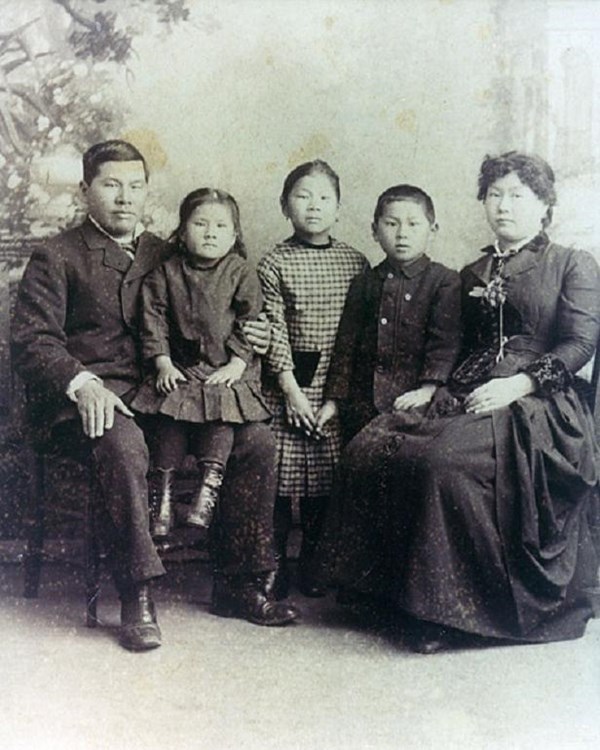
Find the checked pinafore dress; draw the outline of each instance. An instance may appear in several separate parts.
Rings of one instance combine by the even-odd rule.
[[[334,468],[341,452],[341,432],[337,417],[328,422],[325,438],[318,441],[287,424],[284,398],[277,384],[277,374],[293,369],[297,380],[315,412],[322,406],[325,384],[337,329],[351,280],[366,267],[367,263],[363,254],[343,242],[333,239],[326,245],[314,246],[294,236],[278,244],[261,259],[257,269],[262,287],[266,311],[272,327],[271,347],[266,357],[264,393],[273,415],[272,427],[277,441],[278,459],[278,495],[292,497],[320,497],[328,495],[331,489]]]

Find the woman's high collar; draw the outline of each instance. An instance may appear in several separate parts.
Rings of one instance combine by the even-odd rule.
[[[495,257],[508,257],[514,255],[523,249],[526,248],[535,252],[546,247],[549,242],[549,238],[543,230],[532,237],[507,247],[501,248],[497,239],[494,244],[493,247]]]
[[[516,254],[526,249],[533,252],[537,252],[546,248],[551,241],[543,229],[542,231],[533,237],[515,246],[515,250],[498,250],[497,242],[482,249],[483,252],[498,258],[505,258]]]

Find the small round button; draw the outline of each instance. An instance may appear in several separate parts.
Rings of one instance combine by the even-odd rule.
[[[394,274],[390,272],[387,274],[387,278],[389,279],[393,279],[394,278]]]
[[[383,317],[385,318],[381,318],[381,325],[387,325],[388,321],[387,318]]]
[[[407,301],[410,301],[412,297],[413,296],[409,293],[407,293],[404,295],[404,299]]]

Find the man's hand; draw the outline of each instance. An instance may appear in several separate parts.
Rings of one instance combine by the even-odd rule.
[[[91,438],[101,437],[105,431],[113,427],[115,409],[127,417],[134,417],[132,413],[119,397],[97,380],[89,380],[76,391],[75,396],[78,410],[81,418],[84,434]]]
[[[395,399],[393,406],[394,411],[406,411],[418,408],[429,403],[432,399],[438,386],[431,384],[425,384],[420,387],[411,391],[405,393]]]
[[[248,341],[256,353],[262,356],[268,351],[271,337],[271,327],[265,313],[260,313],[256,321],[245,321],[242,327],[245,335]]]
[[[246,368],[246,364],[244,360],[236,356],[232,356],[229,363],[215,370],[206,380],[206,385],[217,384],[225,384],[228,388],[234,383],[240,380]]]

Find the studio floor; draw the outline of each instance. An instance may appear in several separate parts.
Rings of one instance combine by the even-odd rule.
[[[1,650],[0,749],[114,750],[270,750],[443,750],[593,750],[600,747],[600,619],[590,623],[586,636],[578,641],[536,646],[477,647],[427,657],[411,653],[385,623],[367,630],[355,616],[339,609],[332,595],[315,601],[292,595],[305,614],[301,623],[285,628],[263,628],[238,620],[217,618],[208,612],[210,577],[206,562],[174,563],[155,593],[164,643],[158,650],[141,654],[126,653],[117,643],[118,601],[108,580],[103,586],[99,611],[101,625],[94,630],[84,627],[81,583],[75,569],[58,563],[45,565],[39,599],[21,598],[21,570],[15,562],[0,564],[0,636]]]

